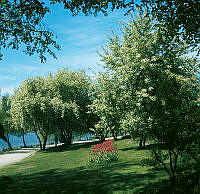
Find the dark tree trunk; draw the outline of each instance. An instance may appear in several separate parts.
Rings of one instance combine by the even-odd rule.
[[[143,143],[142,145],[143,142],[141,138],[139,141],[139,148],[143,148]]]
[[[66,141],[67,145],[71,145],[72,143],[72,131],[71,131],[67,133],[67,143]]]
[[[47,149],[46,148],[47,139],[47,135],[43,136],[44,141],[43,139],[42,151],[43,150]]]
[[[62,130],[62,133],[63,143],[67,144],[68,140],[68,132],[67,134],[65,130]]]
[[[4,131],[5,131],[3,126],[4,125],[0,124],[0,138],[8,144],[10,150],[11,149],[12,151],[12,147],[10,143],[8,133],[6,138],[5,134]]]
[[[118,134],[116,131],[114,139],[117,140]]]
[[[116,139],[117,141],[117,135],[113,130],[112,135],[115,141]]]
[[[59,136],[55,135],[55,145],[57,148],[58,141],[58,137]]]
[[[25,148],[27,147],[26,144],[24,134],[22,136],[23,143]]]
[[[170,189],[172,194],[176,193],[175,192],[176,181],[176,177],[173,173],[170,177]]]
[[[100,139],[100,143],[101,142],[105,141],[105,135],[104,137],[103,132],[100,136],[99,141]]]
[[[72,131],[68,132],[64,130],[61,130],[61,134],[60,141],[61,142],[65,144],[70,145],[72,144]]]
[[[13,150],[13,149],[10,142],[9,138],[9,134],[7,132],[7,142],[10,149]]]
[[[115,140],[115,135],[114,131],[112,131],[112,135]]]
[[[145,146],[146,140],[144,138],[143,143],[143,148],[145,148],[146,144]]]
[[[61,132],[59,136],[59,141],[62,143],[66,143],[67,140],[65,135],[64,130],[61,129]]]
[[[40,150],[42,150],[42,143],[40,138],[37,132],[35,132],[36,135],[38,139],[40,146]]]

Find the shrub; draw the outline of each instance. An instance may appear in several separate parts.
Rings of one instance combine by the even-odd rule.
[[[106,140],[108,141],[104,141],[103,143],[92,146],[90,152],[91,156],[89,161],[90,163],[103,164],[113,162],[118,160],[118,151],[115,145],[113,144],[114,140]]]

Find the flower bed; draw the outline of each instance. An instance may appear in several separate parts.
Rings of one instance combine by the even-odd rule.
[[[104,141],[103,143],[92,146],[90,152],[91,156],[89,162],[92,163],[100,164],[104,163],[108,163],[119,160],[118,159],[118,151],[115,145],[114,144],[114,140],[106,140],[108,141]]]

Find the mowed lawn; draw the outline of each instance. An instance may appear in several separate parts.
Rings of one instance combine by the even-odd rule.
[[[148,149],[144,150],[138,150],[136,142],[129,139],[127,140],[120,140],[115,142],[116,145],[119,151],[119,159],[118,161],[105,166],[92,166],[88,164],[90,146],[98,143],[94,143],[80,144],[68,146],[61,146],[57,148],[50,148],[46,151],[37,152],[35,155],[31,156],[16,164],[10,165],[0,169],[0,176],[2,177],[0,180],[0,193],[103,193],[147,193],[149,187],[154,184],[154,190],[156,193],[156,182],[167,178],[165,171],[155,171],[152,167],[142,166],[140,161],[149,157],[149,153]]]

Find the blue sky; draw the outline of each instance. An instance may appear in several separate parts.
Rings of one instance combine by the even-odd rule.
[[[63,9],[61,5],[54,5],[51,14],[48,14],[44,20],[44,22],[55,34],[58,37],[57,40],[61,47],[61,51],[56,51],[57,60],[50,56],[47,57],[47,63],[40,63],[40,60],[37,55],[33,56],[27,56],[22,52],[9,49],[2,51],[3,55],[3,60],[0,61],[0,82],[1,94],[10,93],[11,95],[16,87],[20,86],[21,82],[29,77],[42,76],[47,74],[50,72],[54,73],[58,70],[67,67],[71,70],[85,70],[88,74],[92,74],[95,72],[101,71],[104,69],[97,64],[100,63],[100,59],[96,51],[101,51],[103,45],[105,45],[108,41],[108,35],[112,36],[112,29],[117,34],[119,34],[121,25],[119,23],[121,20],[126,21],[131,17],[127,16],[124,16],[125,10],[118,10],[111,13],[106,17],[101,14],[96,17],[92,16],[85,16],[81,14],[73,17],[70,12]]]

